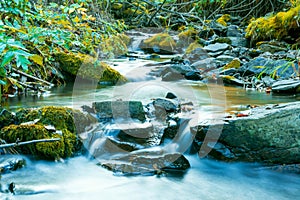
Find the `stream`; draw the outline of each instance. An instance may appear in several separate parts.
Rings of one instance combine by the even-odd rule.
[[[27,158],[27,166],[20,170],[3,175],[1,179],[2,189],[5,189],[10,182],[14,182],[16,186],[16,194],[0,193],[0,199],[90,199],[204,199],[268,199],[272,200],[297,199],[300,195],[300,176],[296,174],[282,173],[262,168],[258,163],[227,163],[205,159],[201,159],[196,155],[192,156],[186,155],[192,167],[182,176],[169,175],[157,176],[120,176],[98,166],[92,161],[86,157],[80,156],[56,163],[43,161],[32,161]],[[198,120],[218,117],[219,115],[223,116],[227,113],[246,109],[247,105],[261,105],[300,101],[300,96],[277,96],[263,92],[214,84],[206,84],[198,82],[185,80],[173,82],[163,82],[158,78],[146,75],[154,68],[143,66],[154,61],[139,59],[130,61],[126,59],[112,60],[113,67],[132,81],[123,85],[98,88],[95,83],[89,83],[77,80],[74,85],[69,85],[62,87],[53,88],[51,92],[41,95],[33,96],[11,97],[4,102],[4,107],[14,110],[21,107],[37,107],[48,105],[66,106],[79,108],[83,105],[91,106],[92,102],[107,100],[138,100],[146,104],[156,97],[165,97],[167,92],[172,92],[185,101],[192,101],[199,111],[200,115]]]

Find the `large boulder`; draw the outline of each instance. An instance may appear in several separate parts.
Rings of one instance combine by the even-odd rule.
[[[233,160],[255,162],[259,162],[269,164],[288,164],[299,163],[300,159],[300,119],[299,115],[300,111],[300,102],[286,104],[260,107],[252,109],[250,116],[244,115],[243,117],[231,118],[226,118],[221,122],[209,124],[204,124],[191,128],[192,132],[196,135],[193,148],[197,147],[197,152],[200,149],[209,149],[209,155],[217,159],[228,160]]]

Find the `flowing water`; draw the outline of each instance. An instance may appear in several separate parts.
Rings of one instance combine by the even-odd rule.
[[[83,156],[72,158],[63,162],[56,163],[39,161],[27,161],[27,166],[23,169],[3,175],[1,181],[3,191],[10,182],[16,183],[16,195],[0,193],[0,199],[122,199],[240,199],[274,199],[279,200],[300,198],[300,176],[296,174],[285,174],[263,169],[257,164],[235,163],[225,163],[200,158],[196,156],[187,156],[192,168],[183,176],[137,176],[127,177],[115,175],[111,172],[98,166],[91,160]],[[193,81],[161,82],[159,78],[150,77],[146,75],[152,68],[142,66],[153,61],[145,60],[128,61],[116,59],[114,67],[129,78],[132,82],[118,86],[109,86],[97,88],[95,84],[83,82],[79,80],[73,85],[55,88],[49,93],[44,95],[8,98],[3,105],[12,110],[22,107],[37,107],[48,105],[68,106],[78,108],[83,105],[91,105],[93,101],[114,100],[139,100],[146,104],[155,98],[165,96],[167,92],[172,92],[184,101],[191,101],[199,112],[198,120],[223,116],[227,113],[245,109],[247,105],[260,105],[298,101],[300,96],[277,96],[263,92],[248,90],[242,88],[230,87],[214,84],[205,84]],[[184,141],[187,138],[179,138]]]

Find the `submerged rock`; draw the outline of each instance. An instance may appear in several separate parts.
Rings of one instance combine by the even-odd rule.
[[[100,165],[116,173],[121,173],[124,175],[147,175],[167,173],[184,173],[190,166],[188,161],[182,154],[178,153],[163,153],[159,151],[147,151],[146,150],[139,152],[133,152],[125,156],[121,156],[121,157],[106,161],[100,161],[99,165]]]
[[[26,163],[25,159],[19,156],[13,156],[11,155],[7,156],[3,156],[3,154],[0,158],[0,174],[5,173],[10,171],[14,171],[20,168],[23,168],[26,164]]]
[[[300,111],[300,103],[289,103],[286,104],[262,107],[255,108],[251,110],[251,115],[242,117],[224,119],[224,122],[210,124],[200,125],[191,129],[196,135],[195,143],[200,144],[198,149],[203,146],[211,151],[208,155],[220,160],[233,160],[253,162],[260,162],[268,164],[295,164],[299,163],[300,157],[300,150],[299,146],[300,136],[300,119],[299,115]],[[213,146],[217,142],[222,144],[223,152],[219,150],[219,154],[213,154],[218,150],[218,146]],[[220,133],[220,137],[214,137],[219,135]]]
[[[157,140],[153,125],[151,123],[145,122],[147,123],[118,123],[111,126],[110,126],[107,130],[113,134],[108,134],[112,136],[113,136],[119,140],[120,141],[124,142],[128,142],[145,146],[152,146],[158,143]]]

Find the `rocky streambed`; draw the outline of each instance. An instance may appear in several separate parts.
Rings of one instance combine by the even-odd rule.
[[[190,102],[185,102],[172,93],[168,93],[165,98],[158,98],[145,105],[138,101],[110,101],[94,102],[92,107],[84,106],[82,111],[75,111],[58,107],[48,107],[36,109],[30,109],[11,115],[15,120],[9,119],[17,123],[16,118],[27,122],[19,125],[8,125],[1,129],[2,138],[11,143],[18,139],[23,141],[26,133],[26,139],[38,137],[39,133],[47,137],[61,137],[63,141],[41,144],[32,144],[22,147],[16,145],[14,149],[23,154],[27,154],[40,159],[59,159],[79,155],[86,154],[99,165],[117,174],[130,175],[142,175],[174,173],[185,173],[190,167],[189,161],[185,156],[191,154],[223,161],[257,162],[269,167],[283,167],[287,171],[299,172],[299,162],[300,158],[299,143],[300,103],[274,104],[247,109],[238,114],[229,114],[224,117],[216,119],[196,120],[202,113]],[[16,169],[25,165],[24,160],[19,158],[12,161],[3,159],[0,171],[5,172]],[[58,121],[53,120],[49,121],[52,112],[56,113]],[[61,117],[66,117],[70,115],[70,121],[60,121]],[[28,123],[33,115],[37,120]],[[21,113],[24,119],[20,119]],[[31,133],[25,132],[30,129]]]

